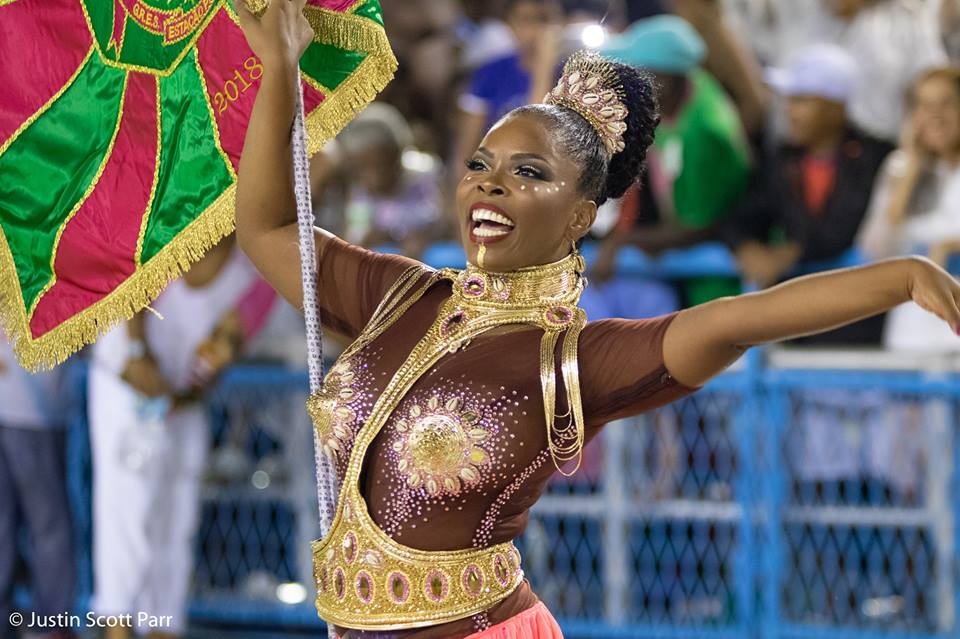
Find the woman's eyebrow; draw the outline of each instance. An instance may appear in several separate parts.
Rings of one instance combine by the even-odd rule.
[[[493,157],[493,155],[489,150],[482,146],[478,148],[476,152],[481,155],[483,155],[489,158],[489,157]]]
[[[547,159],[537,154],[533,153],[518,153],[511,156],[511,160],[536,160],[548,163]]]

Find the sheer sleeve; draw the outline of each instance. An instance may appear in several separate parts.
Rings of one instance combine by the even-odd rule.
[[[589,428],[596,428],[610,421],[638,414],[674,401],[697,390],[680,384],[669,373],[663,361],[663,338],[676,313],[655,318],[636,320],[613,319],[590,322],[581,334],[578,352],[582,398],[585,420]]]
[[[374,311],[388,290],[406,270],[412,267],[420,267],[425,275],[430,269],[418,261],[401,256],[379,253],[353,245],[330,235],[322,240],[318,278],[318,300],[322,324],[326,327],[349,338],[356,338],[369,321]]]

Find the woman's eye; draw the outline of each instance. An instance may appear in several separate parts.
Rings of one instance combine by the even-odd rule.
[[[475,159],[471,159],[466,161],[466,169],[473,171],[479,171],[484,169],[485,165],[482,161]]]
[[[538,179],[543,179],[543,173],[538,169],[534,167],[530,166],[521,166],[516,169],[517,174],[524,177],[528,177]]]

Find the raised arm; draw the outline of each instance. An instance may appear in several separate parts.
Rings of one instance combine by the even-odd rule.
[[[664,335],[664,364],[677,380],[689,386],[700,386],[730,365],[750,346],[822,332],[879,314],[910,300],[949,323],[956,333],[960,328],[960,284],[944,270],[926,258],[910,257],[883,261],[867,266],[828,272],[799,278],[760,292],[716,300],[681,312]]]
[[[262,62],[264,71],[247,131],[239,167],[236,204],[236,229],[238,243],[267,281],[296,308],[303,308],[290,141],[295,109],[300,57],[312,39],[312,30],[302,12],[306,0],[270,2],[266,11],[259,20],[247,11],[243,2],[235,3],[243,30],[252,49]],[[318,238],[318,251],[322,250],[323,233]]]

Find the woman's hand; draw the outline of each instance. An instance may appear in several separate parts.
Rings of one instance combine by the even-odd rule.
[[[912,258],[913,265],[908,280],[908,290],[910,299],[921,307],[949,324],[954,332],[960,335],[960,283],[946,271],[928,258]]]
[[[280,71],[297,70],[301,57],[313,38],[313,31],[303,12],[307,0],[271,0],[262,16],[258,18],[251,13],[243,0],[235,2],[241,27],[252,50],[260,59],[266,69]]]

